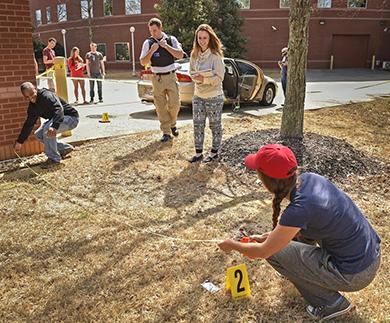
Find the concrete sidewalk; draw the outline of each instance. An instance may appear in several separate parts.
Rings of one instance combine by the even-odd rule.
[[[141,103],[138,97],[136,85],[132,79],[132,83],[118,82],[107,80],[103,85],[103,95],[104,103],[88,105],[80,105],[76,107],[80,114],[80,124],[73,132],[73,136],[63,139],[70,142],[135,133],[144,131],[159,130],[159,124],[153,104],[147,104]],[[378,96],[390,95],[390,72],[386,71],[356,70],[308,70],[307,75],[307,87],[305,109],[314,109],[361,101],[368,101]],[[247,114],[257,116],[273,113],[280,113],[280,107],[284,100],[280,84],[273,106],[265,107],[255,104],[242,104],[239,114]],[[178,117],[178,126],[192,124],[191,107],[183,107]],[[233,112],[231,106],[225,106],[222,118],[234,118],[238,115]],[[103,112],[107,112],[110,117],[111,123],[98,123]],[[68,90],[70,102],[74,101],[72,81],[68,80]],[[278,74],[278,70],[271,70],[266,75]],[[86,87],[88,99],[89,83]],[[158,133],[155,140],[159,138]]]

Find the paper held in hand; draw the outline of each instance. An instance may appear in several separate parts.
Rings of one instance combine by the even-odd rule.
[[[208,70],[196,71],[191,71],[190,74],[191,76],[195,76],[200,75],[204,77],[212,77],[214,75],[212,70],[210,69],[206,69]]]

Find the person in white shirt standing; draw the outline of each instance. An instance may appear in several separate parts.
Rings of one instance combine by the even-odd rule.
[[[225,68],[223,58],[222,44],[212,28],[206,24],[201,24],[196,31],[190,61],[190,72],[195,84],[194,96],[192,101],[193,111],[194,134],[195,148],[196,154],[188,161],[192,163],[203,161],[205,163],[218,160],[219,156],[218,154],[222,139],[222,111],[224,102],[223,83]],[[203,153],[204,133],[207,117],[209,120],[209,124],[212,134],[212,146],[210,154],[203,160]]]
[[[160,128],[163,133],[161,141],[166,142],[172,139],[171,134],[176,137],[180,134],[176,126],[177,118],[180,108],[180,102],[176,71],[175,59],[179,59],[183,58],[184,53],[180,44],[174,36],[168,35],[163,32],[162,23],[158,18],[153,18],[148,22],[148,26],[151,37],[144,41],[140,58],[140,63],[144,66],[150,63],[153,75],[152,79],[154,102],[160,123]]]

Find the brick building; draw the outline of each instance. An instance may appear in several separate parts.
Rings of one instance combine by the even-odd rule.
[[[18,135],[26,116],[26,111],[28,103],[22,96],[19,89],[20,85],[23,81],[35,81],[35,71],[32,50],[31,17],[30,13],[29,0],[2,0],[0,4],[0,81],[0,160],[9,159],[15,157],[13,150],[13,145]],[[32,154],[43,151],[40,143],[31,137],[23,146],[22,154]]]
[[[155,15],[154,5],[158,0],[92,0],[92,9],[88,10],[88,0],[31,0],[31,15],[36,28],[34,34],[44,42],[52,35],[62,42],[61,30],[66,29],[66,42],[68,55],[72,46],[79,46],[83,54],[88,50],[89,35],[93,35],[93,40],[106,55],[108,68],[130,68],[131,53],[129,53],[130,34],[129,27],[135,26],[135,56],[137,61],[143,41],[148,35],[146,22]],[[390,1],[382,0],[313,0],[313,10],[310,26],[310,42],[308,63],[310,68],[328,68],[333,54],[335,67],[365,68],[370,67],[373,55],[380,61],[390,61]],[[241,12],[245,20],[243,33],[248,39],[246,57],[263,67],[276,67],[276,62],[279,57],[280,49],[286,45],[288,40],[288,0],[236,0],[242,2],[243,8]]]

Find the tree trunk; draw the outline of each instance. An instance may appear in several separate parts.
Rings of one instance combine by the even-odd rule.
[[[306,71],[309,34],[309,24],[311,5],[311,0],[291,0],[290,3],[289,32],[288,55],[287,93],[283,113],[280,133],[282,138],[303,138],[304,104],[305,99],[306,83],[305,75]]]
[[[93,5],[92,0],[89,0],[88,3],[88,30],[89,42],[92,43],[93,41],[92,21],[93,9]]]

